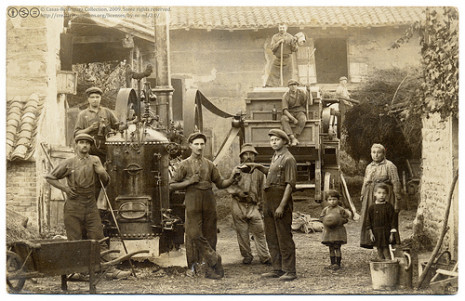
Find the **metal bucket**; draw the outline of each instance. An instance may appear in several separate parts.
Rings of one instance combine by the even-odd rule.
[[[390,290],[395,289],[398,281],[398,274],[399,264],[397,260],[391,260],[387,261],[370,261],[370,267],[372,282],[372,286],[374,290]]]

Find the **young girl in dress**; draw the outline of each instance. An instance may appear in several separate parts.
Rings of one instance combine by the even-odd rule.
[[[335,190],[329,190],[326,194],[328,205],[321,211],[320,219],[323,223],[324,227],[322,237],[322,244],[327,245],[329,249],[331,265],[326,268],[334,270],[340,269],[341,265],[341,245],[347,243],[347,233],[344,224],[348,222],[349,214],[343,207],[339,206],[341,195]]]
[[[361,194],[361,200],[362,204],[361,213],[361,219],[362,223],[361,228],[360,243],[360,247],[372,249],[373,248],[373,244],[367,231],[367,213],[368,209],[375,201],[373,194],[374,194],[374,187],[379,183],[383,183],[387,185],[388,191],[386,198],[387,202],[393,205],[396,215],[395,219],[398,223],[398,212],[400,211],[401,195],[401,186],[396,166],[390,161],[386,159],[386,151],[383,145],[379,144],[373,144],[371,148],[371,156],[373,160],[366,168]],[[395,234],[396,243],[400,245],[400,237]]]
[[[374,189],[374,194],[375,202],[368,208],[367,217],[367,230],[374,245],[377,250],[379,260],[390,259],[390,255],[389,244],[395,243],[395,234],[397,231],[396,227],[397,227],[396,217],[394,207],[386,199],[390,188],[384,183],[378,183]]]

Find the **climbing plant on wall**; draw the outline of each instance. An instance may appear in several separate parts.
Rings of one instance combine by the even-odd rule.
[[[390,150],[390,154],[395,161],[404,162],[406,158],[420,158],[422,141],[421,130],[421,118],[438,113],[443,119],[450,116],[458,117],[458,11],[452,7],[425,8],[425,20],[415,22],[406,30],[405,34],[393,43],[391,50],[395,49],[406,43],[414,37],[418,37],[421,48],[421,63],[418,69],[406,69],[376,70],[352,96],[362,102],[347,112],[344,124],[345,133],[344,148],[350,156],[356,160],[363,159],[369,160],[369,146],[375,142],[384,143]]]
[[[415,22],[406,30],[405,34],[393,43],[392,48],[397,48],[411,39],[415,34],[419,34],[420,40],[423,70],[423,81],[419,89],[419,98],[411,103],[409,110],[411,114],[419,114],[427,118],[430,114],[439,113],[442,119],[449,117],[449,116],[458,117],[458,74],[459,70],[458,61],[458,28],[459,24],[458,19],[458,10],[454,7],[429,7],[425,9],[425,20]]]

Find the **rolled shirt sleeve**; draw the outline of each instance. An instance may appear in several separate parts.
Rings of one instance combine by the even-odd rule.
[[[173,175],[170,182],[180,182],[184,180],[187,174],[186,166],[186,161],[182,161],[175,167]]]
[[[267,173],[265,188],[270,187],[274,185],[283,186],[290,184],[293,191],[295,190],[296,182],[297,167],[296,160],[288,150],[284,151],[275,161],[271,163],[268,174]]]
[[[97,174],[102,181],[104,185],[108,185],[110,181],[110,177],[108,173],[107,173],[100,160],[97,156],[90,156],[91,159],[93,164],[95,173]]]
[[[59,180],[64,178],[68,176],[72,172],[72,168],[69,165],[69,160],[65,160],[61,162],[52,170],[52,171],[45,175],[45,179],[55,180]]]
[[[289,184],[290,184],[293,190],[295,190],[296,184],[296,170],[297,168],[295,159],[292,157],[287,157],[284,162],[283,175],[283,179],[284,183]]]
[[[211,162],[211,181],[217,185],[217,186],[222,184],[221,183],[223,180],[221,176],[217,167]]]
[[[282,110],[284,113],[284,110],[288,110],[289,108],[289,93],[287,92],[283,95],[282,100]]]

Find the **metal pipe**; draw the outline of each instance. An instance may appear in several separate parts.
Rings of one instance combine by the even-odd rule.
[[[173,88],[171,85],[170,62],[169,53],[170,53],[169,40],[169,11],[165,11],[153,17],[154,31],[155,42],[154,45],[154,55],[156,62],[157,87],[153,90],[157,96],[157,112],[159,116],[162,127],[168,129],[173,118],[172,109],[172,98]]]

